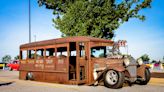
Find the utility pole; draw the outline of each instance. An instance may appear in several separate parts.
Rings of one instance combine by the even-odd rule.
[[[31,43],[31,5],[30,2],[31,4],[30,0],[29,1],[29,43]]]

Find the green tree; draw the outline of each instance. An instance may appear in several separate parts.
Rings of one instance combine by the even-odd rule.
[[[126,22],[131,18],[137,18],[143,21],[144,19],[145,21],[145,16],[139,14],[139,11],[146,8],[150,8],[152,0],[38,0],[39,5],[45,5],[47,9],[52,9],[54,10],[53,14],[55,15],[55,19],[53,19],[54,24],[55,22],[55,27],[61,31],[62,32],[62,36],[90,36],[102,38],[111,39],[114,35],[114,30],[115,30],[120,27],[119,26],[125,22]]]
[[[14,60],[19,60],[19,55],[18,55],[14,57]]]
[[[149,55],[145,54],[140,57],[143,61],[147,61],[148,62],[150,60]]]
[[[4,55],[6,56],[2,57],[2,62],[5,63],[9,63],[11,60],[11,56],[9,55]]]
[[[152,60],[152,63],[157,63],[157,61],[156,60]]]

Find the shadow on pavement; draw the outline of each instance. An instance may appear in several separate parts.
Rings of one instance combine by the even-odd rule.
[[[14,83],[15,82],[0,82],[0,86],[6,86]]]

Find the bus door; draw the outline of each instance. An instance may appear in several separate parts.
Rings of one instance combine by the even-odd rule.
[[[87,68],[88,56],[86,52],[89,52],[87,51],[87,47],[88,47],[86,42],[77,42],[77,50],[78,48],[77,53],[78,53],[77,56],[78,54],[77,68],[77,77],[79,81],[79,83],[85,83],[86,82],[87,74]]]

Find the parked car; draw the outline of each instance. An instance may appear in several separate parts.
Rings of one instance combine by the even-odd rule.
[[[12,61],[12,62],[7,64],[7,66],[10,71],[15,70],[19,70],[19,61],[16,60]]]
[[[0,63],[0,69],[3,69],[4,65],[3,63]]]

